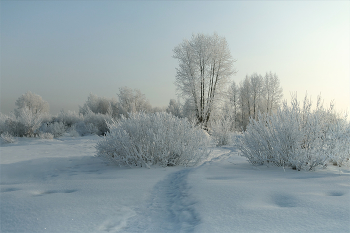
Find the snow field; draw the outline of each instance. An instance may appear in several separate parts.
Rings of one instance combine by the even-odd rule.
[[[285,170],[277,167],[255,166],[248,164],[245,158],[237,156],[231,148],[225,148],[232,151],[233,155],[226,155],[218,157],[215,162],[205,164],[197,168],[189,177],[189,184],[193,187],[191,191],[197,200],[196,210],[200,213],[201,221],[195,232],[350,232],[350,199],[349,190],[350,184],[349,169],[340,170],[336,168],[331,168],[327,170],[318,170],[314,172],[298,171],[289,169]]]
[[[1,232],[350,232],[350,172],[348,168],[339,169],[332,166],[325,170],[319,169],[313,172],[299,171],[275,167],[253,166],[248,163],[245,158],[238,156],[238,151],[233,147],[213,148],[209,158],[199,166],[190,168],[178,167],[131,168],[117,167],[95,157],[96,151],[94,147],[98,140],[97,136],[74,138],[65,137],[51,140],[20,138],[16,144],[6,144],[1,147],[0,172]]]

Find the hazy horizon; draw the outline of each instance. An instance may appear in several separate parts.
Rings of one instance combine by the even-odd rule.
[[[290,93],[297,92],[300,99],[307,93],[315,100],[320,92],[327,105],[333,99],[338,110],[350,110],[350,1],[344,1],[287,1],[280,2],[260,1],[197,2],[185,1],[174,2],[102,1],[1,1],[1,99],[0,112],[7,114],[15,109],[15,100],[28,91],[38,94],[50,104],[51,114],[57,114],[61,109],[78,111],[78,105],[82,106],[90,93],[107,98],[116,98],[120,88],[126,86],[143,92],[153,107],[167,106],[170,99],[176,99],[175,76],[178,63],[172,56],[174,47],[186,39],[197,33],[211,34],[215,32],[226,38],[233,58],[237,60],[234,65],[239,72],[231,79],[238,83],[253,72],[263,75],[270,71],[277,74],[281,82],[285,99],[290,99]]]

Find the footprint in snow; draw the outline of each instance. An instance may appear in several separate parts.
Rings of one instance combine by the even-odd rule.
[[[48,194],[63,193],[72,193],[77,191],[79,190],[75,190],[73,189],[71,190],[56,190],[40,191],[34,191],[31,193],[35,196],[42,196]]]
[[[183,170],[170,174],[167,178],[157,183],[151,195],[150,202],[144,208],[139,210],[139,214],[131,219],[128,223],[127,227],[123,228],[124,232],[193,232],[196,226],[200,223],[200,219],[199,215],[196,211],[194,206],[196,202],[190,195],[190,188],[187,182],[188,175],[191,169],[183,169]]]
[[[345,195],[345,192],[339,191],[333,191],[326,194],[328,196],[341,196]]]

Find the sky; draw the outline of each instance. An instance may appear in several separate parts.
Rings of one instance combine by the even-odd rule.
[[[320,93],[327,104],[333,100],[338,111],[350,110],[350,1],[176,1],[7,1],[2,0],[0,4],[1,14],[0,28],[1,36],[1,99],[0,112],[7,114],[15,109],[15,101],[23,94],[30,91],[39,95],[50,104],[50,112],[55,115],[61,110],[78,110],[85,102],[90,92],[98,96],[117,99],[119,88],[126,86],[139,90],[146,95],[152,106],[164,107],[168,105],[170,99],[178,99],[174,82],[178,63],[173,57],[173,49],[185,39],[190,39],[193,34],[202,33],[210,35],[215,32],[227,40],[232,57],[237,61],[233,64],[238,71],[231,79],[237,83],[253,73],[264,74],[271,71],[279,76],[284,93],[284,98],[290,99],[291,93],[298,93],[300,100],[307,93],[315,100]]]

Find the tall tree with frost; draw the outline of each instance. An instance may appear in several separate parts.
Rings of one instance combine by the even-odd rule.
[[[179,92],[182,97],[189,99],[194,103],[195,112],[198,123],[206,128],[213,109],[224,93],[230,76],[236,72],[233,67],[233,62],[235,62],[232,58],[226,39],[215,34],[211,35],[198,34],[192,36],[191,40],[185,40],[173,49],[174,54],[173,57],[179,61],[179,66],[176,70],[176,85]]]

